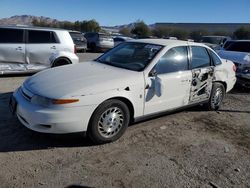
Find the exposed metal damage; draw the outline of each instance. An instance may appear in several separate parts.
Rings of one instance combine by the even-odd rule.
[[[214,68],[212,67],[207,67],[209,68],[196,69],[192,71],[192,79],[190,97],[190,103],[197,101],[208,99],[209,99],[212,88],[212,84],[214,76]]]

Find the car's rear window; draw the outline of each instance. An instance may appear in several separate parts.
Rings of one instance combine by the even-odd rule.
[[[250,52],[250,41],[236,41],[232,42],[233,43],[226,45],[228,46],[224,46],[224,48],[226,51],[230,51],[245,52]]]
[[[73,39],[76,38],[83,38],[83,35],[81,33],[75,32],[70,32],[70,34]]]

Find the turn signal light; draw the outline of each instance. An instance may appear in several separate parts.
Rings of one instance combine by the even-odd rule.
[[[233,71],[236,72],[237,68],[235,64],[233,66]]]
[[[52,102],[52,104],[57,104],[55,105],[64,104],[74,103],[79,101],[79,99],[53,99]]]
[[[74,45],[74,52],[76,55],[77,52],[76,45]]]

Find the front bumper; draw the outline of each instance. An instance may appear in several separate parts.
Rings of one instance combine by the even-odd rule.
[[[92,106],[68,107],[52,107],[48,108],[33,104],[25,98],[24,98],[20,88],[13,95],[17,101],[16,114],[20,122],[25,126],[30,129],[38,132],[49,133],[54,133],[58,134],[69,133],[82,132],[87,131],[88,123],[91,116],[96,106]]]

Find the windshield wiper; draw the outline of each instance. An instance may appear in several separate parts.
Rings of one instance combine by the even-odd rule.
[[[103,64],[107,64],[110,65],[110,62],[101,60],[99,59],[97,59],[93,60]]]

